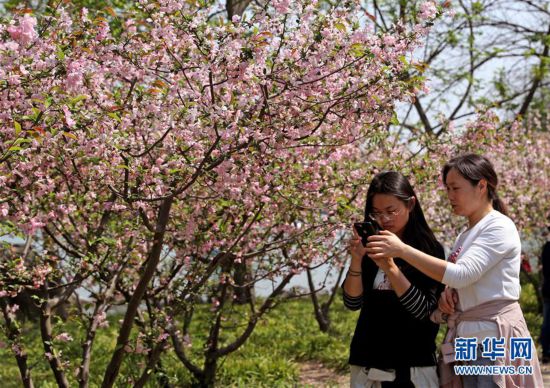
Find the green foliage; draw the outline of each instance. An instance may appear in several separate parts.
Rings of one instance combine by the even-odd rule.
[[[447,32],[448,38],[448,42],[452,47],[456,47],[459,44],[460,40],[458,35],[456,31],[452,30],[450,30]]]
[[[540,334],[540,329],[542,325],[542,316],[539,312],[536,291],[535,287],[532,283],[528,282],[522,282],[522,286],[520,298],[520,302],[524,315],[528,327],[532,337],[536,342]]]
[[[483,12],[484,8],[482,2],[477,1],[472,3],[472,8],[471,10],[474,15],[476,14],[480,14]]]
[[[502,68],[497,71],[497,72],[496,76],[493,82],[494,84],[495,89],[499,94],[500,97],[504,99],[504,98],[508,97],[510,93],[510,89],[506,79],[507,75]]]
[[[280,305],[258,323],[256,330],[240,349],[220,361],[217,380],[219,386],[291,387],[299,383],[299,363],[310,360],[317,361],[341,373],[346,373],[348,365],[349,347],[359,312],[351,312],[344,307],[340,297],[336,299],[331,311],[332,326],[329,333],[321,333],[314,318],[310,299],[296,299]],[[45,358],[37,329],[28,322],[24,324],[25,347],[29,355],[29,364],[33,365],[32,374],[36,386],[48,388],[57,386]],[[90,387],[99,386],[116,341],[116,330],[118,317],[110,316],[111,325],[98,331],[92,359]],[[159,378],[165,378],[175,386],[189,386],[194,384],[191,374],[185,369],[172,350],[168,350],[161,359],[161,368],[152,375],[147,386],[155,387],[159,385]],[[209,305],[202,305],[197,308],[191,329],[193,347],[186,349],[192,361],[200,367],[202,349],[207,337],[207,322]],[[529,282],[522,286],[520,302],[532,336],[536,340],[540,333],[542,318],[537,309],[537,302],[534,288]],[[71,318],[65,326],[74,338],[72,342],[63,347],[63,359],[72,360],[71,369],[66,372],[72,386],[77,384],[75,370],[81,354],[79,322]],[[20,386],[19,372],[9,347],[0,347],[0,385],[7,388]],[[131,353],[124,363],[118,382],[120,386],[131,385],[143,372],[144,356]],[[222,332],[221,340],[224,344],[232,340],[243,331],[246,306],[238,306],[242,311],[242,322],[230,322]],[[442,324],[436,340],[439,347],[447,328]],[[135,335],[131,342],[135,342]]]

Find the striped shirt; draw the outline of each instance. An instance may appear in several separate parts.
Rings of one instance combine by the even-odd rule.
[[[430,313],[435,309],[437,304],[436,289],[430,290],[430,292],[424,292],[412,284],[407,291],[400,297],[398,299],[402,306],[415,318],[421,320],[429,317]],[[348,295],[343,289],[343,297],[344,305],[349,309],[354,311],[361,309],[363,302],[363,295],[355,296],[355,297]]]

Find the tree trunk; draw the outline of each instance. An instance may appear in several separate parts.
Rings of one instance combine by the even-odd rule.
[[[40,324],[41,334],[44,350],[49,362],[51,368],[54,374],[57,383],[60,388],[69,388],[69,383],[63,371],[62,365],[59,359],[55,354],[52,344],[52,334],[51,317],[52,311],[47,300],[43,305],[40,320]]]
[[[247,304],[251,302],[254,296],[254,292],[252,284],[250,282],[250,269],[244,260],[240,263],[234,263],[234,280],[235,284],[234,288],[235,298],[233,302],[236,304],[242,305]]]
[[[156,367],[160,360],[161,355],[166,344],[166,340],[162,340],[161,342],[157,344],[151,351],[149,355],[149,359],[145,368],[139,380],[134,384],[134,388],[143,388],[149,379],[151,374],[153,374]],[[166,382],[160,385],[162,386],[166,386]]]
[[[86,335],[86,340],[82,344],[82,360],[81,365],[79,371],[79,388],[88,388],[89,384],[89,372],[90,368],[92,347],[95,337],[98,325],[96,318],[96,312],[92,315],[90,326]]]
[[[140,303],[154,274],[159,261],[163,246],[164,236],[169,219],[170,211],[173,201],[171,197],[164,200],[159,208],[153,246],[150,253],[142,276],[128,304],[128,308],[125,315],[117,340],[115,351],[105,372],[102,388],[111,388],[114,384],[116,378],[119,372],[121,364],[125,356],[125,346],[127,345],[135,317]]]
[[[214,387],[217,369],[217,356],[212,356],[214,357],[207,356],[204,367],[204,371],[203,378],[200,382],[200,386],[204,388],[209,388]]]
[[[317,294],[318,290],[315,290],[315,285],[314,285],[311,271],[308,267],[306,271],[307,275],[308,283],[310,291],[310,296],[313,304],[315,317],[321,331],[323,332],[327,332],[330,326],[330,321],[328,315],[324,314],[323,309],[321,308]]]
[[[307,274],[311,297],[314,308],[315,317],[321,331],[324,332],[328,332],[330,328],[331,324],[330,317],[330,308],[333,302],[339,287],[342,276],[343,276],[344,268],[342,267],[339,272],[339,274],[335,284],[331,291],[329,299],[327,302],[320,304],[317,295],[317,291],[314,286],[313,279],[309,267],[307,270]]]
[[[34,386],[27,363],[27,353],[21,348],[20,341],[20,330],[10,316],[8,310],[8,306],[4,298],[0,298],[0,306],[2,309],[6,324],[6,334],[12,344],[12,346],[23,383],[24,388],[33,388]]]
[[[226,9],[228,16],[228,20],[232,20],[233,15],[242,15],[248,5],[251,1],[252,0],[227,0],[226,3]]]

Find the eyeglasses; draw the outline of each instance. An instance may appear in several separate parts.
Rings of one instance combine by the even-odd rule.
[[[384,219],[392,219],[394,218],[403,212],[404,208],[403,208],[393,211],[381,212],[377,212],[369,213],[369,216],[374,219],[378,221],[380,221]],[[412,196],[404,200],[407,204],[408,205],[411,199],[415,197]]]
[[[393,211],[383,212],[379,212],[369,213],[369,216],[374,219],[378,221],[385,219],[392,219],[394,218],[401,213],[404,209],[405,208],[401,208],[401,209]]]

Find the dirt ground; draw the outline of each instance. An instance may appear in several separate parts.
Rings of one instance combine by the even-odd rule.
[[[317,362],[304,362],[300,368],[301,372],[300,377],[300,387],[349,387],[349,374],[339,374],[332,370]]]
[[[339,374],[317,362],[309,362],[301,364],[300,387],[349,387],[349,374]],[[550,364],[541,365],[544,382],[544,388],[550,388]]]

